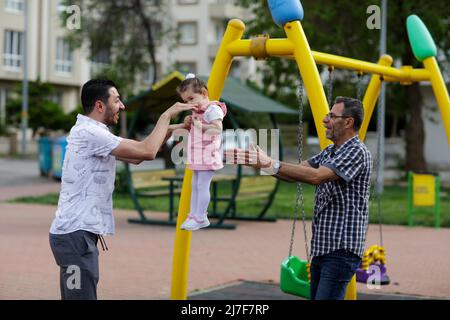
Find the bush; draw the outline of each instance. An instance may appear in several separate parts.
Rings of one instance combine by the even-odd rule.
[[[53,102],[51,98],[54,92],[54,87],[48,83],[42,83],[39,79],[35,82],[29,82],[29,99],[28,112],[29,116],[28,123],[29,127],[33,129],[34,132],[41,127],[52,130],[60,130],[69,131],[75,120],[72,114],[67,115],[63,112],[63,108],[58,104]],[[7,110],[7,123],[14,126],[19,127],[21,121],[22,99],[21,93],[22,85],[19,85],[15,91],[16,95],[16,98],[8,99],[6,106]]]

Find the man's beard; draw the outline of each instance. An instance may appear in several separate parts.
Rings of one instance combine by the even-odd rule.
[[[113,113],[112,109],[108,104],[106,108],[105,119],[105,124],[108,126],[114,126],[118,123],[115,122],[115,113]]]
[[[341,128],[334,128],[330,130],[328,135],[327,136],[328,139],[334,142],[335,142],[337,137],[338,137],[343,133]]]

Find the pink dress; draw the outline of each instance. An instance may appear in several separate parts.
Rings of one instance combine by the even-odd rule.
[[[221,134],[210,134],[208,131],[202,132],[202,129],[196,128],[192,123],[188,140],[188,151],[187,160],[188,168],[192,170],[218,170],[224,167],[220,148],[221,146]],[[193,112],[192,116],[201,119],[202,124],[210,124],[204,119],[204,115],[207,108],[212,105],[218,105],[226,116],[227,110],[226,106],[224,103],[216,101],[211,101],[208,103],[201,106],[199,112]]]

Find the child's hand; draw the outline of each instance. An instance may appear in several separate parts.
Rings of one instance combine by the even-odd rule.
[[[187,115],[184,119],[183,124],[186,129],[189,129],[191,127],[192,123],[192,117],[190,114],[188,117]]]
[[[202,121],[198,118],[194,117],[193,119],[193,123],[195,128],[200,129],[202,128]]]
[[[190,110],[197,111],[198,109],[198,104],[193,104],[177,102],[164,112],[170,116],[168,117],[173,118],[180,113],[184,111],[192,111]]]

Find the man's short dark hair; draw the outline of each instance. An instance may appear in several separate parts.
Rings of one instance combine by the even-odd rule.
[[[93,111],[96,101],[100,100],[106,104],[108,100],[109,96],[109,90],[112,86],[117,88],[114,82],[110,80],[104,79],[94,79],[90,80],[83,85],[81,93],[81,100],[85,115],[89,115]]]
[[[354,120],[354,125],[353,127],[355,132],[359,131],[360,128],[362,124],[364,117],[364,110],[363,105],[361,101],[357,99],[346,97],[338,96],[335,100],[335,104],[343,103],[344,105],[343,116],[348,116],[353,118]]]

